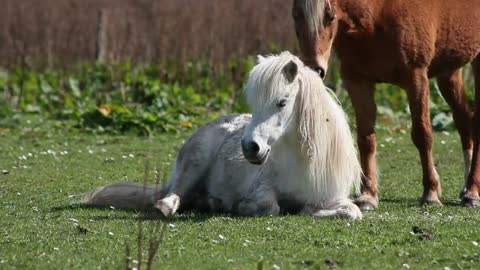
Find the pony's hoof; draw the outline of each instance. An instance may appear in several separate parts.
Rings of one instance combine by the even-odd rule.
[[[342,214],[339,216],[342,218],[354,220],[360,220],[364,217],[363,216],[361,209],[357,205],[353,204],[350,205],[342,209],[341,210]]]
[[[155,208],[159,209],[163,214],[163,215],[167,217],[171,216],[178,210],[180,203],[180,198],[177,194],[172,194],[160,200],[155,204]]]
[[[461,203],[461,205],[466,207],[473,208],[480,207],[480,198],[477,196],[472,196],[467,193],[465,193],[462,198]]]
[[[369,211],[376,210],[378,207],[378,199],[369,195],[361,195],[360,197],[354,200],[354,202],[358,207],[361,211]]]

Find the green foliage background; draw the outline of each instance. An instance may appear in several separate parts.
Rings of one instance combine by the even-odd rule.
[[[82,65],[69,70],[36,70],[21,68],[0,71],[0,125],[6,127],[15,125],[19,114],[34,114],[56,120],[57,125],[86,131],[116,133],[131,132],[147,135],[153,131],[168,132],[176,132],[194,127],[222,114],[244,112],[248,111],[243,98],[243,85],[250,70],[255,64],[254,56],[232,61],[221,67],[213,67],[202,61],[192,62],[182,65],[172,62],[161,66],[156,65],[133,66],[129,64],[114,64],[108,65],[96,64]],[[405,91],[395,86],[387,84],[378,84],[376,98],[378,106],[379,126],[391,130],[395,130],[408,128],[410,118]],[[434,128],[440,130],[453,128],[450,110],[440,94],[436,82],[431,80],[431,109]],[[333,59],[326,84],[335,90],[343,106],[348,113],[352,114],[351,105],[343,86],[337,62]],[[471,97],[473,84],[470,68],[465,68],[466,86]]]

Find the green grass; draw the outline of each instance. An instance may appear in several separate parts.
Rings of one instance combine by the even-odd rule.
[[[379,156],[381,203],[378,211],[365,213],[362,221],[354,222],[346,220],[322,220],[301,216],[250,218],[185,214],[168,221],[169,225],[155,264],[157,269],[276,269],[275,265],[283,269],[402,269],[406,263],[413,269],[480,269],[480,247],[474,244],[480,241],[480,217],[478,209],[467,209],[459,206],[458,193],[462,185],[463,165],[460,143],[457,134],[436,134],[435,153],[438,169],[442,179],[444,208],[420,208],[418,202],[421,191],[421,170],[418,156],[407,134],[388,134],[383,130],[379,135]],[[125,249],[128,244],[136,255],[138,213],[119,210],[74,208],[68,206],[75,201],[68,196],[90,190],[97,186],[120,181],[143,181],[147,160],[150,165],[150,176],[154,168],[166,177],[171,173],[177,150],[188,134],[155,134],[150,138],[125,135],[112,136],[78,133],[58,129],[34,119],[13,130],[0,129],[0,170],[8,170],[10,174],[0,175],[0,269],[124,269]],[[422,234],[411,234],[413,226],[417,226],[434,239],[420,239]],[[71,219],[77,219],[79,224],[89,230],[86,234],[80,233]],[[144,222],[146,235],[157,221],[151,219]]]

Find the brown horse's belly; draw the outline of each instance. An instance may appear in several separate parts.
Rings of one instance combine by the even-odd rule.
[[[429,67],[428,73],[429,77],[434,77],[446,73],[452,72],[462,67],[473,60],[478,53],[473,53],[467,54],[463,52],[452,50],[446,50],[438,55],[438,57],[434,58],[431,63]]]

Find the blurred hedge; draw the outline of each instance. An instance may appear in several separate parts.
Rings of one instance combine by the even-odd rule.
[[[229,60],[242,58],[249,54],[270,53],[273,48],[295,50],[296,42],[290,12],[291,0],[107,0],[2,0],[0,12],[0,66],[55,67],[64,67],[80,63],[97,61],[114,62],[148,63],[161,64],[171,61],[182,63],[199,60],[206,61],[213,65],[226,64]]]

